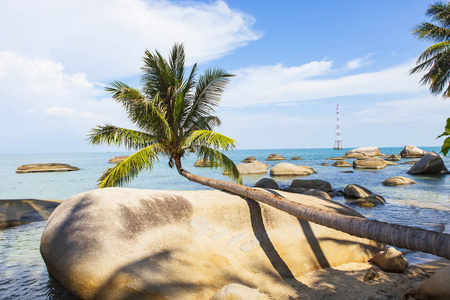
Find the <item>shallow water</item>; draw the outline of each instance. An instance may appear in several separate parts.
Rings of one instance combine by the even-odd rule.
[[[344,170],[352,170],[352,168],[337,168],[330,166],[321,166],[323,162],[334,163],[326,158],[343,155],[348,149],[338,151],[330,149],[294,149],[272,150],[237,150],[227,154],[236,163],[249,156],[254,156],[260,161],[264,161],[269,154],[276,153],[288,158],[285,162],[315,167],[317,174],[300,178],[309,179],[321,179],[329,181],[335,190],[343,190],[346,185],[353,183],[359,184],[384,197],[388,201],[386,205],[373,208],[352,207],[367,217],[383,221],[441,231],[450,227],[450,176],[410,176],[405,173],[412,165],[388,166],[384,169],[371,171],[355,169],[353,173],[343,173]],[[36,198],[41,199],[66,199],[76,194],[95,188],[97,179],[105,169],[111,165],[106,162],[113,156],[126,155],[130,153],[77,153],[75,154],[40,154],[18,155],[0,155],[0,199]],[[56,282],[49,277],[39,252],[40,237],[45,227],[45,222],[37,222],[0,231],[0,299],[71,299],[69,294]],[[153,171],[143,173],[126,187],[135,188],[179,190],[200,190],[208,188],[189,181],[167,166],[166,160],[162,158]],[[51,163],[49,162],[68,163],[78,167],[81,171],[53,173],[15,174],[17,166],[32,163]],[[196,174],[209,177],[228,180],[219,170],[192,167],[197,157],[191,156],[184,160],[183,165],[186,169]],[[381,181],[394,176],[410,177],[417,181],[415,185],[388,187],[381,185]],[[261,178],[271,176],[264,174],[243,177],[245,185],[252,186]],[[295,177],[276,177],[281,187],[288,186]],[[381,152],[388,154],[398,154],[402,148],[380,148]],[[423,147],[422,149],[439,152],[439,147]],[[300,156],[304,160],[290,161],[291,156]],[[344,197],[337,197],[333,199],[345,204]],[[444,158],[446,165],[450,168],[450,158]],[[268,161],[270,167],[280,161]]]

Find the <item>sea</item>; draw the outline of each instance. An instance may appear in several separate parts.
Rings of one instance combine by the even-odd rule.
[[[349,168],[338,168],[330,165],[335,162],[327,158],[342,156],[351,148],[342,150],[324,149],[277,149],[235,150],[225,153],[238,165],[245,157],[254,156],[271,167],[281,161],[264,161],[271,154],[278,154],[286,158],[284,162],[313,167],[318,173],[304,177],[275,177],[281,188],[288,187],[293,179],[319,179],[329,181],[335,191],[342,190],[349,184],[358,184],[385,198],[387,204],[371,208],[350,206],[366,217],[372,219],[433,230],[449,232],[450,224],[450,175],[410,175],[406,173],[412,165],[403,163],[413,159],[404,159],[395,166],[389,166],[380,170],[360,170]],[[22,154],[0,154],[0,199],[59,199],[64,200],[83,192],[96,189],[97,180],[110,165],[108,161],[111,157],[132,154],[129,152],[94,152],[90,153]],[[0,230],[0,299],[75,299],[49,275],[39,252],[40,238],[45,227],[45,220]],[[187,180],[168,166],[168,159],[162,156],[152,170],[144,171],[124,187],[131,188],[161,190],[204,190],[209,188]],[[32,163],[65,163],[78,167],[80,171],[64,172],[15,174],[17,167]],[[197,158],[194,154],[183,159],[183,167],[192,173],[216,179],[229,180],[219,169],[193,167]],[[384,180],[394,176],[412,177],[418,184],[404,186],[386,187],[381,184]],[[259,180],[270,175],[262,173],[261,175],[243,175],[243,185],[252,186]],[[380,148],[380,152],[388,155],[401,153],[402,147]],[[439,153],[440,147],[419,147],[422,149]],[[344,204],[348,204],[343,197],[334,197],[333,200]],[[450,157],[443,157],[444,162],[450,169]],[[303,160],[290,160],[295,156],[299,156]],[[330,166],[322,166],[328,162]]]

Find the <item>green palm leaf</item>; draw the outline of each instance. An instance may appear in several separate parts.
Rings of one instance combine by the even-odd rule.
[[[91,132],[88,137],[90,144],[98,145],[103,144],[119,146],[124,146],[128,149],[140,149],[146,147],[155,142],[155,137],[147,133],[141,132],[139,131],[122,128],[107,124],[108,125],[100,126],[91,130]]]
[[[242,184],[242,179],[239,171],[233,161],[226,156],[222,153],[214,149],[204,146],[202,146],[197,149],[198,158],[209,159],[212,167],[215,168],[219,168],[223,170],[223,173],[239,184]]]
[[[235,148],[235,140],[232,139],[219,133],[207,130],[197,130],[190,133],[190,134],[186,139],[184,143],[186,148],[193,148],[195,149],[199,147],[205,146],[210,148],[219,149],[227,151]]]
[[[142,149],[138,151],[120,163],[113,167],[107,169],[102,176],[98,179],[98,187],[101,188],[119,186],[124,185],[122,184],[127,183],[138,175],[142,170],[147,169],[151,170],[153,168],[154,162],[158,160],[158,154],[163,153],[164,148],[157,144],[153,144]]]

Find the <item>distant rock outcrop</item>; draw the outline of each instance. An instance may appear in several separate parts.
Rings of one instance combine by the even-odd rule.
[[[290,159],[292,160],[303,160],[303,158],[295,156]]]
[[[340,157],[331,157],[333,158],[328,158],[328,160],[345,160],[348,158]]]
[[[362,148],[357,148],[349,151],[345,153],[344,157],[347,158],[352,158],[367,157],[371,157],[376,156],[380,154],[379,147],[360,147]]]
[[[280,163],[271,168],[270,173],[271,176],[302,176],[311,175],[315,173],[316,173],[315,169],[311,167],[307,166],[300,166],[288,163]]]
[[[352,167],[352,165],[346,161],[339,160],[332,164],[332,166],[337,167]]]
[[[437,153],[433,152],[429,152],[423,156],[420,160],[415,163],[407,173],[412,175],[423,174],[448,174],[450,173],[446,167],[441,157]]]
[[[194,167],[214,167],[218,165],[216,164],[211,164],[210,160],[208,159],[199,159],[194,163]]]
[[[249,156],[251,157],[248,157],[242,160],[241,162],[246,163],[250,163],[256,161],[256,158],[253,156]]]
[[[427,152],[415,146],[411,145],[406,145],[400,153],[400,156],[403,158],[420,158],[424,156]]]
[[[272,161],[285,160],[285,158],[284,157],[277,154],[270,154],[266,159],[266,161]]]
[[[117,157],[113,157],[109,159],[108,163],[115,164],[121,163],[122,162],[130,156],[115,156]]]
[[[76,171],[80,169],[77,167],[72,166],[68,164],[56,163],[39,163],[37,164],[28,164],[20,166],[17,168],[16,173],[25,173],[46,172],[57,172]]]
[[[394,154],[390,155],[391,156],[385,158],[386,161],[401,161],[401,156],[396,154]]]
[[[50,274],[73,294],[81,299],[208,299],[228,284],[237,282],[252,287],[257,287],[260,293],[270,295],[270,299],[294,299],[298,297],[297,291],[304,289],[304,284],[299,281],[300,276],[325,267],[336,266],[351,262],[365,262],[378,252],[384,249],[384,245],[299,219],[267,205],[225,192],[216,190],[198,191],[159,191],[116,188],[104,188],[83,193],[63,201],[49,218],[41,238],[40,251]],[[320,198],[277,191],[280,195],[303,205],[363,218],[361,214],[337,202]],[[317,259],[318,255],[314,249],[320,249],[320,254],[324,259]]]

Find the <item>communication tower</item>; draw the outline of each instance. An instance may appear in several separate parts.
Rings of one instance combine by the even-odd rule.
[[[335,143],[333,149],[335,150],[339,150],[343,149],[342,137],[341,135],[340,120],[339,109],[339,105],[337,105],[337,111],[336,109],[337,115],[336,133],[335,139]]]

